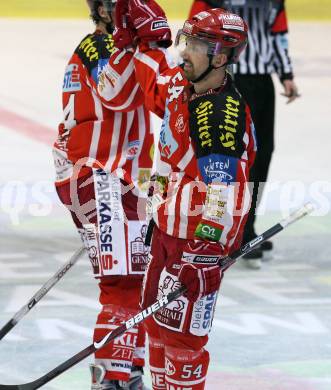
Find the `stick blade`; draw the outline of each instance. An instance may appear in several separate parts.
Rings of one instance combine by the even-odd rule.
[[[34,390],[39,388],[40,386],[37,385],[36,382],[30,382],[30,383],[15,385],[6,385],[0,384],[0,390]]]

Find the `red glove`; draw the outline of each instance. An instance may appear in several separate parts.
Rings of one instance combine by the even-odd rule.
[[[115,45],[118,49],[121,49],[133,46],[136,36],[133,25],[128,16],[128,6],[129,0],[117,0],[116,4],[115,13],[115,28],[113,33],[113,37]]]
[[[162,43],[162,46],[167,47],[171,46],[172,43],[171,38],[171,31],[165,14],[162,8],[153,0],[130,0],[128,9],[131,20],[136,31],[136,33],[140,41],[147,43],[154,42]]]
[[[190,300],[194,302],[206,295],[207,295],[219,289],[223,275],[223,273],[218,265],[217,265],[223,256],[221,254],[221,247],[219,243],[200,241],[195,241],[194,243],[188,244],[183,253],[181,261],[181,267],[178,276],[179,281],[188,289],[184,295]]]

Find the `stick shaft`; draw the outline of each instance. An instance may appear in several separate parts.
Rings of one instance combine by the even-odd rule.
[[[67,273],[78,260],[83,252],[85,248],[83,246],[78,249],[66,263],[37,291],[29,301],[29,302],[22,307],[0,330],[0,340],[4,338],[27,313],[47,294],[54,285],[58,283],[61,278]]]
[[[107,335],[100,341],[89,346],[55,368],[43,376],[37,379],[36,381],[21,385],[0,385],[0,390],[9,390],[13,389],[22,390],[33,390],[39,388],[81,361],[91,354],[100,349],[111,342],[116,338],[124,334],[129,329],[137,325],[156,312],[181,296],[186,290],[184,286],[163,297],[152,305],[128,320],[122,325]],[[246,254],[270,238],[274,236],[290,224],[300,219],[312,211],[311,207],[304,206],[304,207],[292,214],[281,222],[275,225],[245,245],[240,249],[236,251],[229,257],[222,259],[220,266],[222,268],[227,268],[233,264],[237,259]]]

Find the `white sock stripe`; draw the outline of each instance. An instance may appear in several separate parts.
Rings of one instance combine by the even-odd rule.
[[[165,372],[165,368],[155,367],[150,365],[150,371],[158,373],[163,373]]]
[[[168,376],[166,375],[165,377],[167,382],[171,383],[172,384],[180,385],[184,387],[185,385],[185,387],[201,383],[205,381],[206,377],[205,375],[204,377],[194,381],[177,381],[172,379]]]
[[[201,269],[198,269],[199,276],[200,288],[200,295],[205,289],[205,281],[204,274]]]

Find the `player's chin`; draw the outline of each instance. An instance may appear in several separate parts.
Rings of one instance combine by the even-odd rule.
[[[187,79],[187,80],[192,81],[196,78],[195,77],[194,73],[192,69],[188,69],[184,68],[184,72],[185,76]]]

